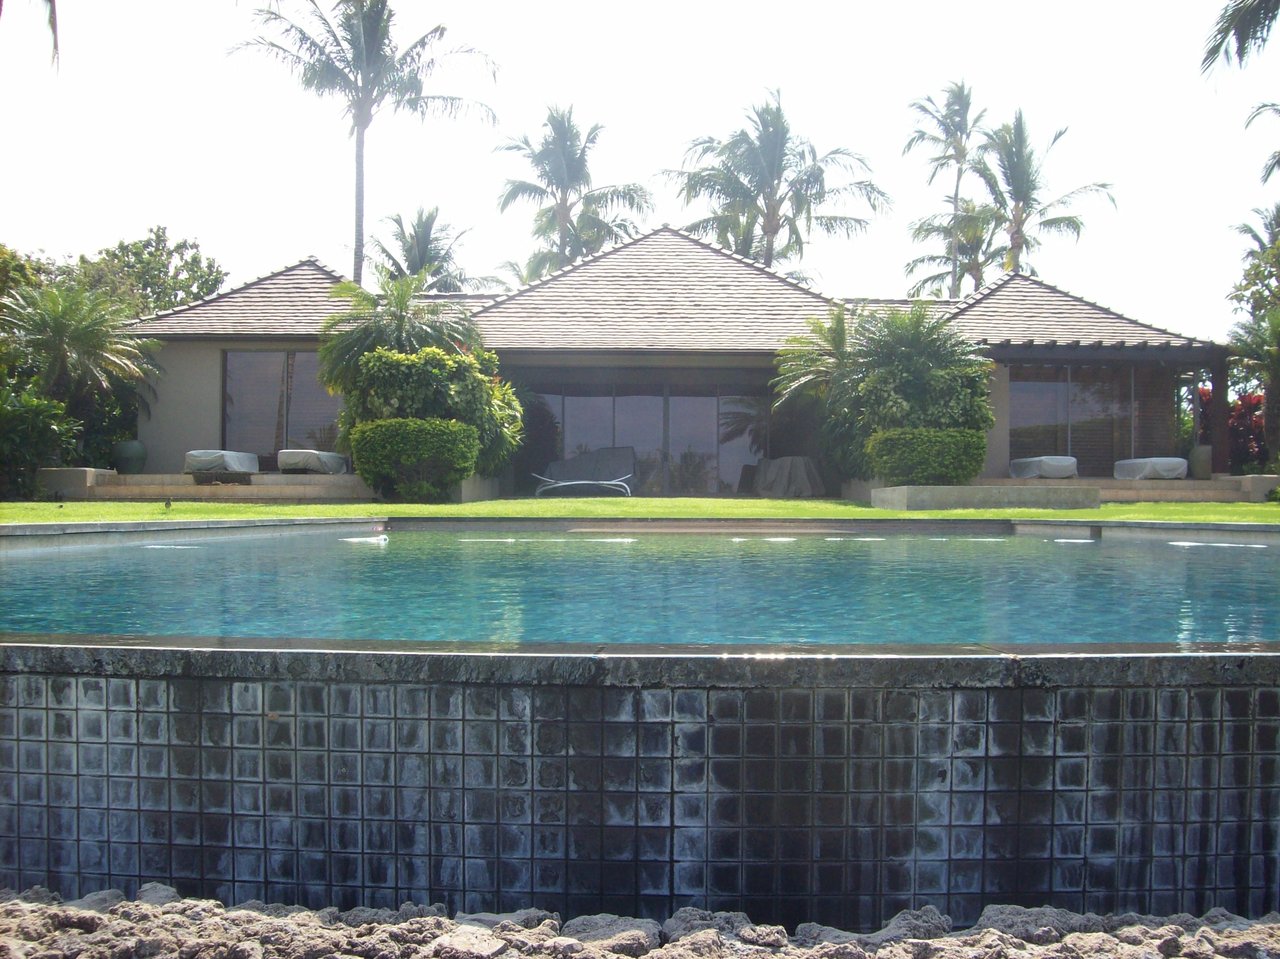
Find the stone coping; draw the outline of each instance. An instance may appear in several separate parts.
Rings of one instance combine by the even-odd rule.
[[[386,518],[372,517],[316,517],[312,518],[261,518],[190,520],[170,520],[115,522],[43,523],[18,523],[0,524],[0,536],[49,535],[60,535],[81,533],[213,530],[248,527],[257,528],[288,526],[366,525],[371,522],[384,522]]]
[[[1280,682],[1280,643],[1250,644],[1239,649],[1165,645],[1151,652],[1111,651],[1105,646],[1071,653],[1027,647],[973,649],[963,654],[938,654],[938,647],[829,647],[759,653],[740,648],[649,648],[648,652],[599,646],[475,650],[401,643],[401,651],[386,652],[387,644],[348,643],[345,652],[334,649],[225,648],[227,640],[212,640],[224,648],[161,647],[157,638],[145,637],[148,646],[114,646],[108,637],[0,633],[0,673],[71,673],[152,678],[198,677],[207,679],[536,684],[627,687],[649,685],[677,688],[801,685],[828,687],[1004,688],[1013,687],[1101,686],[1274,685]],[[178,643],[199,641],[180,637]]]
[[[694,519],[641,518],[443,517],[367,517],[275,518],[56,523],[0,523],[0,552],[34,549],[97,545],[199,535],[274,535],[330,529],[453,532],[510,528],[523,532],[677,534],[717,533],[874,534],[1041,535],[1062,529],[1097,539],[1111,532],[1165,536],[1178,532],[1215,534],[1215,538],[1280,546],[1280,523],[1183,522],[1151,520],[1047,519],[930,519],[865,517],[853,519],[781,518],[716,518]]]

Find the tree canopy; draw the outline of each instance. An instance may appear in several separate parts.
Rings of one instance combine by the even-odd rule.
[[[864,158],[843,147],[820,153],[809,141],[794,134],[782,107],[778,91],[769,102],[753,107],[748,114],[748,125],[722,140],[708,135],[691,143],[685,162],[703,165],[670,174],[680,182],[680,194],[686,204],[702,199],[711,201],[713,213],[685,227],[695,235],[714,236],[718,242],[771,267],[776,260],[802,256],[809,231],[815,227],[828,235],[851,236],[866,229],[867,220],[855,216],[818,212],[822,208],[850,197],[863,201],[873,213],[888,205],[888,196],[868,178],[830,184],[829,174],[858,175],[870,170]]]
[[[492,119],[489,107],[454,96],[426,92],[426,85],[445,55],[479,53],[466,47],[436,55],[434,46],[445,37],[446,27],[438,25],[412,42],[401,53],[392,36],[394,13],[387,0],[337,0],[332,18],[325,14],[317,0],[309,0],[305,22],[295,22],[271,7],[258,10],[259,21],[276,32],[276,38],[261,36],[246,44],[263,50],[295,72],[302,86],[320,96],[337,96],[343,103],[355,142],[355,196],[353,280],[358,284],[362,279],[364,260],[364,149],[366,132],[377,112],[386,105],[422,116],[455,116],[469,107]]]
[[[429,211],[419,208],[407,225],[399,214],[386,219],[392,227],[390,246],[376,239],[374,245],[386,270],[395,280],[426,272],[429,282],[426,291],[447,293],[460,292],[475,285],[457,261],[454,250],[456,244],[467,231],[455,232],[453,228],[439,220],[439,207],[433,207]]]
[[[1084,227],[1084,220],[1078,215],[1067,212],[1073,201],[1085,195],[1100,194],[1114,204],[1108,183],[1096,182],[1079,187],[1052,199],[1048,195],[1048,186],[1042,170],[1043,159],[1032,146],[1023,111],[1017,110],[1013,122],[985,132],[984,154],[975,168],[989,191],[997,222],[1009,237],[1005,265],[1009,270],[1034,272],[1026,262],[1026,256],[1040,245],[1040,234],[1066,234],[1078,238]],[[1067,132],[1064,127],[1054,134],[1044,152],[1048,153]]]
[[[912,102],[911,108],[921,122],[903,147],[904,155],[918,146],[926,146],[931,150],[929,184],[942,172],[954,172],[949,215],[926,218],[913,226],[913,238],[917,240],[939,238],[945,241],[948,272],[948,297],[959,298],[962,278],[965,274],[960,257],[961,233],[965,229],[970,248],[968,260],[974,262],[972,250],[974,237],[987,232],[974,220],[976,207],[971,204],[967,219],[962,225],[962,184],[965,174],[972,171],[978,146],[973,144],[986,110],[972,111],[972,91],[961,81],[948,84],[941,107],[931,96]],[[938,265],[938,257],[919,258],[907,267],[908,275],[920,264]],[[935,278],[930,277],[916,284],[913,295]]]
[[[605,246],[634,236],[637,226],[624,213],[645,214],[653,208],[650,192],[637,182],[594,188],[589,157],[604,127],[596,123],[583,134],[573,117],[573,108],[550,107],[543,125],[543,137],[536,144],[527,136],[512,140],[499,149],[520,153],[533,168],[534,180],[508,180],[498,203],[504,213],[512,204],[525,201],[540,204],[534,218],[533,235],[545,245],[529,259],[525,272],[536,277],[561,268],[582,257],[597,253]]]
[[[1220,59],[1230,62],[1234,58],[1238,65],[1243,66],[1248,56],[1261,50],[1267,43],[1271,31],[1280,13],[1280,0],[1230,0],[1222,10],[1207,41],[1201,64],[1202,71],[1207,72]]]
[[[166,227],[158,225],[151,228],[144,238],[132,241],[120,241],[116,246],[100,250],[95,258],[81,256],[71,271],[74,279],[92,289],[102,291],[121,310],[134,318],[172,309],[217,294],[228,275],[214,259],[203,256],[198,241],[183,239],[171,244]]]
[[[1280,450],[1280,243],[1273,243],[1263,249],[1250,251],[1242,278],[1233,291],[1232,298],[1249,315],[1233,327],[1230,336],[1230,344],[1244,373],[1262,388],[1265,396],[1263,414],[1266,446],[1273,455]]]

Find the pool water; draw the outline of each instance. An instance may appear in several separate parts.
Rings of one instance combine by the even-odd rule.
[[[923,537],[664,535],[521,535],[400,532],[366,538],[314,532],[287,536],[64,550],[0,563],[0,631],[39,634],[96,634],[252,638],[401,640],[435,642],[618,644],[889,644],[1236,643],[1280,640],[1280,549],[1187,544],[1042,540],[1030,537]]]

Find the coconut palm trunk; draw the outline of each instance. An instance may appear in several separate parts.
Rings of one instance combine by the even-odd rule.
[[[961,283],[961,274],[959,266],[958,243],[958,223],[960,212],[960,192],[964,169],[963,165],[957,165],[956,169],[955,184],[952,197],[952,222],[949,243],[948,254],[951,260],[951,275],[949,289],[949,298],[954,300],[959,298]]]
[[[355,132],[355,166],[354,229],[353,248],[354,252],[353,273],[353,281],[358,284],[362,282],[362,271],[364,260],[364,161],[365,128],[358,126]]]

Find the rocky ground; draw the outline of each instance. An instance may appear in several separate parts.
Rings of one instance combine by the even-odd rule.
[[[170,887],[148,883],[134,902],[111,890],[67,903],[38,888],[23,894],[0,893],[0,959],[169,959],[522,959],[636,959],[960,959],[1082,959],[1086,957],[1280,959],[1280,914],[1272,913],[1254,922],[1217,909],[1202,917],[1076,914],[1050,908],[988,907],[974,928],[953,933],[949,918],[930,907],[897,915],[884,930],[859,935],[805,923],[790,937],[782,927],[752,924],[745,914],[682,909],[664,923],[609,915],[577,917],[561,924],[557,915],[533,909],[507,914],[460,914],[449,920],[441,906],[404,905],[399,911],[359,909],[343,912],[251,903],[228,909],[217,901],[182,899]]]

